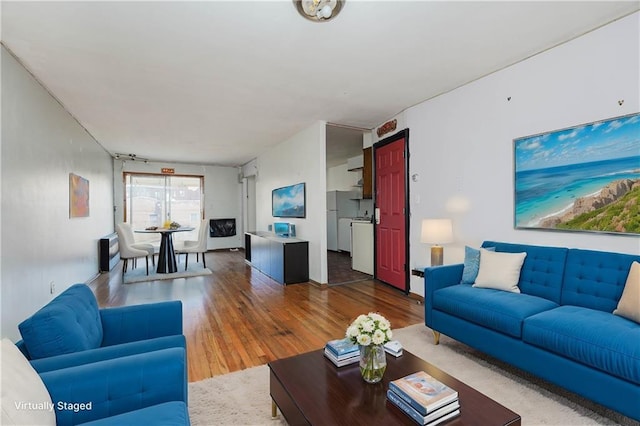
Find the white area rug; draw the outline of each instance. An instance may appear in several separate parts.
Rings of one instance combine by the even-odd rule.
[[[163,280],[208,275],[212,274],[211,270],[204,267],[202,263],[197,263],[189,264],[186,272],[184,269],[184,264],[178,264],[178,271],[174,273],[161,274],[155,273],[155,268],[150,265],[149,270],[149,275],[146,275],[146,268],[143,261],[137,263],[143,265],[135,269],[129,270],[123,275],[123,283],[128,284],[148,281]]]
[[[523,425],[610,425],[621,424],[640,425],[640,423],[590,403],[572,394],[567,394],[559,388],[549,385],[487,357],[464,345],[443,335],[438,346],[433,345],[432,333],[426,326],[419,324],[394,331],[394,338],[400,341],[407,350],[431,363],[519,414]],[[271,419],[271,400],[269,394],[269,368],[265,365],[189,384],[189,408],[192,425],[287,425],[280,413],[276,419]]]

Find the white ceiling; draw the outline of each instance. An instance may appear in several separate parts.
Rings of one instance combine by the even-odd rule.
[[[240,166],[318,120],[369,130],[409,107],[536,54],[639,9],[639,1],[627,2],[523,2],[347,1],[340,15],[328,23],[315,23],[301,18],[290,0],[268,1],[131,2],[2,2],[1,41],[110,153],[131,153],[154,160]],[[353,131],[332,128],[330,145],[345,146],[341,134],[354,138]],[[327,163],[337,161],[332,154]]]

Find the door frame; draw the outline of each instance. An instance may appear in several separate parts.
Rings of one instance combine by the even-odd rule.
[[[409,181],[409,129],[406,128],[393,135],[383,139],[373,144],[373,155],[372,177],[374,186],[376,181],[376,150],[404,138],[404,152],[405,172],[404,181],[405,191],[404,198],[405,220],[405,278],[404,292],[408,295],[410,290],[410,275],[409,258],[410,254],[409,249],[410,224]],[[377,279],[377,252],[378,248],[377,235],[377,225],[374,219],[374,278]],[[377,188],[374,187],[373,193],[374,205],[374,214],[377,207]]]

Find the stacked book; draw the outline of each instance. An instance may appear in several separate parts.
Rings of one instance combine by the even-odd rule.
[[[324,355],[334,363],[338,367],[339,367],[355,363],[359,361],[359,348],[357,344],[352,343],[349,338],[342,338],[344,339],[330,340],[325,346]]]
[[[397,357],[401,356],[403,353],[403,348],[399,341],[394,340],[388,342],[384,344],[384,348],[385,352]]]
[[[433,426],[446,421],[460,414],[460,406],[457,392],[423,371],[420,371],[390,382],[387,394],[387,399],[419,424]]]

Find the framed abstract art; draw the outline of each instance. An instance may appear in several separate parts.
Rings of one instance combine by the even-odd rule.
[[[69,218],[85,217],[89,217],[89,181],[83,177],[70,173],[69,176]]]

